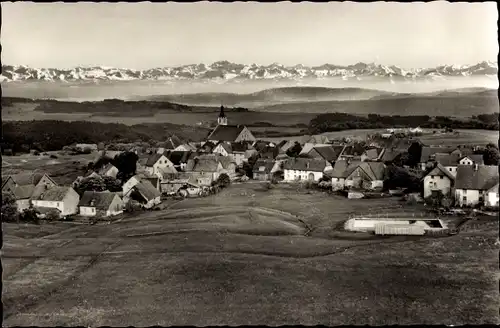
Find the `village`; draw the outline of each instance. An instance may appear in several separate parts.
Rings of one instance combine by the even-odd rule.
[[[217,125],[204,142],[186,142],[173,135],[159,147],[135,147],[115,144],[109,147],[93,144],[68,145],[65,150],[96,154],[85,175],[79,177],[70,185],[60,184],[46,172],[25,173],[2,176],[2,193],[11,195],[17,211],[16,220],[72,220],[76,222],[94,223],[139,210],[163,210],[162,204],[165,200],[207,197],[232,184],[262,183],[269,188],[279,184],[300,184],[310,188],[344,196],[348,199],[398,197],[407,200],[406,207],[418,202],[449,213],[453,209],[499,210],[499,186],[498,163],[491,165],[499,157],[485,160],[489,153],[477,147],[455,147],[423,145],[417,137],[423,132],[420,128],[402,129],[389,129],[384,133],[371,135],[364,140],[330,140],[325,136],[305,136],[299,140],[283,140],[279,142],[257,140],[247,127],[230,125],[221,105]],[[380,234],[423,234],[433,225],[403,218],[396,218],[385,224],[386,228]],[[370,217],[359,217],[354,225],[352,220],[345,224],[347,230],[376,232],[376,222],[366,226]],[[127,173],[112,164],[119,155],[126,159]],[[437,228],[445,227],[438,223]]]

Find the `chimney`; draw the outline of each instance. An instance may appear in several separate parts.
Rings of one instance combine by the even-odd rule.
[[[478,164],[474,164],[474,171],[477,171],[478,169]]]

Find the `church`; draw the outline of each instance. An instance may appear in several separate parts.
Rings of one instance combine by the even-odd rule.
[[[256,139],[248,128],[242,125],[228,125],[228,120],[224,112],[224,108],[225,107],[221,106],[217,124],[216,128],[211,132],[207,138],[207,140],[215,144],[222,142],[226,142],[233,143],[247,141],[252,142],[256,141]]]

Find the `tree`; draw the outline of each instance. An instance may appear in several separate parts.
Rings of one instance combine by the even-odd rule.
[[[407,165],[411,167],[414,167],[419,163],[422,151],[422,145],[418,142],[413,142],[409,148],[408,149],[408,160]]]
[[[288,149],[286,154],[291,157],[297,157],[300,153],[302,151],[302,147],[299,142],[295,142],[294,146],[293,146],[289,149]]]
[[[20,220],[26,222],[31,222],[37,224],[39,223],[39,218],[38,216],[39,212],[33,208],[27,208],[29,209],[24,209],[22,213],[20,215]]]
[[[230,185],[231,182],[229,177],[226,173],[222,173],[218,178],[217,180],[217,184],[222,188],[224,188]]]
[[[420,191],[421,187],[420,179],[416,176],[405,169],[394,165],[391,165],[387,167],[386,173],[386,177],[384,181],[384,189],[401,188],[406,188],[410,191]]]
[[[122,181],[126,181],[136,173],[138,157],[134,152],[124,152],[119,154],[112,160],[112,164],[119,170],[120,178]]]
[[[61,214],[59,210],[55,209],[50,209],[46,214],[45,218],[48,220],[56,220],[60,219],[60,214]]]
[[[18,219],[18,213],[16,201],[15,196],[11,193],[2,191],[2,201],[1,214],[2,222],[16,222]]]
[[[88,178],[84,178],[79,182],[75,185],[75,191],[81,196],[86,191],[94,191],[98,192],[107,190],[106,189],[106,185],[105,180],[99,177],[86,177]]]
[[[109,176],[104,176],[103,179],[106,189],[107,190],[111,192],[118,192],[122,191],[122,187],[121,182],[119,179]]]
[[[483,158],[485,166],[486,165],[499,165],[500,163],[500,155],[498,147],[495,144],[491,143],[486,146],[486,148],[483,153]]]

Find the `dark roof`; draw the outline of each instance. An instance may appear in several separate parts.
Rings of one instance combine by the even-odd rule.
[[[85,206],[87,207],[92,206],[98,209],[103,210],[108,210],[115,197],[118,194],[111,192],[105,192],[85,191],[80,200],[78,206]],[[95,203],[92,205],[92,201]]]
[[[218,125],[211,133],[207,139],[212,140],[225,141],[234,142],[243,130],[245,128],[244,126],[222,125]]]
[[[143,179],[146,180],[150,182],[155,188],[157,187],[159,182],[159,178],[153,177],[147,177]]]
[[[343,156],[361,156],[363,153],[364,152],[364,148],[360,145],[347,145],[349,146],[345,146],[341,154]]]
[[[258,159],[254,165],[253,168],[253,172],[258,173],[262,173],[269,174],[274,166],[276,161],[263,159]]]
[[[248,145],[249,147],[248,143],[244,142],[238,142],[236,143],[231,143],[231,148],[233,152],[244,152],[248,150],[249,149]]]
[[[448,154],[436,153],[435,156],[434,160],[438,163],[444,166],[454,166],[458,165],[458,162],[460,157],[457,155],[452,154]]]
[[[312,148],[322,157],[322,158],[330,162],[336,161],[343,149],[343,146],[320,146]]]
[[[403,150],[393,149],[386,148],[381,158],[382,161],[385,162],[389,162],[393,161],[400,155],[404,153],[404,151]]]
[[[156,164],[159,159],[163,156],[165,156],[162,154],[155,153],[150,155],[149,155],[146,161],[145,166],[150,167],[151,167],[155,164]]]
[[[44,174],[42,173],[34,173],[36,174],[30,173],[19,173],[21,174],[11,175],[11,177],[16,185],[30,185],[32,184],[35,185],[40,181]]]
[[[285,161],[284,164],[284,169],[293,170],[306,171],[323,172],[327,164],[325,160],[319,160],[304,158],[292,158]]]
[[[13,188],[12,192],[16,199],[19,200],[24,199],[28,199],[32,196],[35,189],[35,185],[23,185],[21,186],[17,186]]]
[[[378,159],[384,150],[384,148],[379,148],[376,147],[372,148],[366,149],[364,154],[368,159],[373,160]]]
[[[160,191],[151,184],[151,182],[145,179],[141,179],[141,181],[136,185],[133,187],[148,201],[154,199],[161,196],[161,195]]]
[[[424,146],[423,145],[420,159],[419,163],[425,163],[429,161],[431,156],[437,153],[448,154],[457,148],[445,147]]]
[[[53,201],[62,201],[69,191],[70,187],[59,186],[55,186],[48,189],[41,194],[36,197],[36,200]]]
[[[191,153],[190,151],[174,151],[169,154],[168,159],[175,165],[179,165],[183,163],[187,163]]]
[[[499,180],[498,166],[494,166],[478,165],[477,170],[476,170],[474,165],[459,165],[457,169],[455,187],[457,189],[485,190],[487,190],[491,188],[497,184]]]
[[[437,176],[447,176],[450,180],[455,181],[455,176],[448,171],[444,166],[438,162],[435,167],[426,174],[426,176],[430,175]]]
[[[174,149],[180,145],[182,144],[182,142],[177,136],[173,135],[174,136],[169,137],[167,141],[165,142],[164,147],[165,149],[169,149],[170,150]]]

